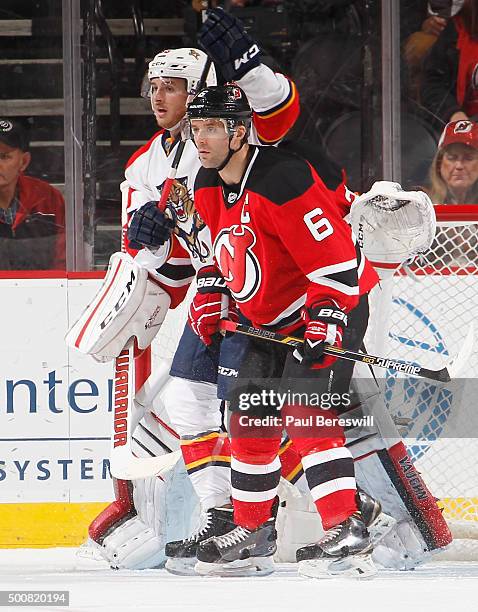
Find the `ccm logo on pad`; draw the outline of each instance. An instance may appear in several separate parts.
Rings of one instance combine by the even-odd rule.
[[[100,328],[103,329],[111,322],[113,314],[119,310],[124,303],[128,295],[131,291],[131,288],[136,278],[134,273],[135,272],[131,271],[131,275],[129,281],[127,281],[126,285],[121,294],[117,302],[113,308],[106,316],[100,324]]]

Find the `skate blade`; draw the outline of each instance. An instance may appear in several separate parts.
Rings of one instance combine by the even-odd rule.
[[[383,512],[381,512],[372,524],[368,528],[372,545],[375,546],[387,535],[395,528],[396,524],[396,520],[392,517],[388,515]]]
[[[272,557],[252,557],[245,560],[238,560],[228,563],[208,563],[200,561],[197,562],[195,568],[196,573],[205,576],[220,576],[224,577],[231,576],[247,577],[268,575],[274,572],[275,568]]]
[[[186,576],[196,576],[195,566],[197,562],[196,556],[191,558],[168,558],[165,565],[165,569],[170,573],[175,575]]]
[[[311,578],[321,579],[332,578],[348,578],[361,579],[370,578],[377,574],[377,570],[371,558],[371,553],[359,555],[352,555],[336,561],[324,560],[308,560],[299,562],[298,567],[298,571],[299,575]]]

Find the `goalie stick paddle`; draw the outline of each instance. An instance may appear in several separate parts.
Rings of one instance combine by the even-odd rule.
[[[400,360],[376,356],[364,353],[353,351],[339,347],[327,345],[324,350],[325,354],[339,358],[367,364],[398,372],[402,372],[411,376],[421,377],[442,382],[449,382],[462,368],[472,351],[474,330],[472,324],[457,356],[445,367],[438,370],[434,370],[411,364]],[[287,345],[296,348],[304,343],[302,339],[238,323],[228,320],[222,320],[219,325],[221,331],[235,332]]]
[[[157,457],[143,458],[134,456],[131,445],[134,429],[142,417],[146,409],[169,378],[169,362],[162,362],[156,370],[152,380],[148,379],[135,396],[134,341],[130,341],[115,361],[115,391],[113,425],[110,458],[110,472],[113,477],[128,480],[156,476],[172,468],[182,456],[180,451],[176,451]]]

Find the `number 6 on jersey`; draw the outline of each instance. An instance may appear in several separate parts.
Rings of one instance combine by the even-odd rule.
[[[321,208],[317,207],[308,213],[304,215],[304,221],[312,235],[316,241],[322,241],[333,233],[333,228],[330,222],[327,218],[322,216],[323,212]]]

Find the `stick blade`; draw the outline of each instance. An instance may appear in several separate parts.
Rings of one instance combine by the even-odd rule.
[[[124,447],[124,453],[120,452],[110,464],[110,471],[112,476],[119,479],[132,480],[146,478],[154,476],[161,476],[173,468],[177,462],[181,459],[182,455],[180,450],[157,457],[141,458],[131,455],[127,447]]]

